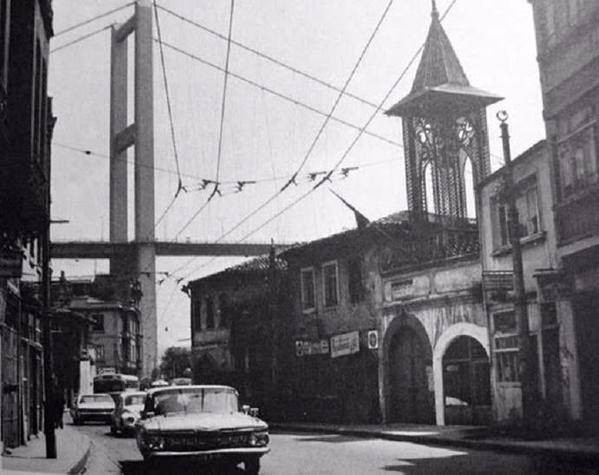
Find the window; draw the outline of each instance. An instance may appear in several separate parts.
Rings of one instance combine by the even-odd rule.
[[[97,345],[95,348],[96,355],[96,359],[99,360],[103,360],[105,359],[104,346],[102,345]]]
[[[519,382],[518,349],[518,341],[517,336],[501,336],[495,338],[495,357],[496,363],[497,381],[502,382]]]
[[[214,310],[214,303],[212,299],[207,297],[206,302],[206,328],[208,329],[212,329],[215,327]]]
[[[201,299],[197,298],[192,300],[191,317],[194,331],[201,331]]]
[[[589,106],[574,113],[559,123],[559,134],[561,138],[558,143],[558,149],[561,189],[563,197],[567,197],[585,187],[598,182],[597,165],[597,155],[595,137],[595,129],[594,110]]]
[[[314,268],[306,268],[301,270],[300,274],[301,276],[301,295],[302,311],[308,311],[315,309],[315,295]]]
[[[95,313],[97,314],[92,314],[91,317],[95,320],[92,324],[92,331],[97,332],[104,332],[104,315],[100,313]]]
[[[361,261],[358,257],[354,259],[351,259],[348,263],[348,274],[349,294],[351,303],[358,303],[364,299],[364,291],[362,279],[362,274]]]
[[[222,292],[219,296],[219,313],[220,317],[219,322],[219,327],[224,328],[229,328],[229,315],[230,311],[228,305],[227,296]]]
[[[536,180],[533,176],[515,185],[517,194],[515,202],[518,216],[518,235],[521,238],[538,234],[541,230],[539,215]],[[496,225],[495,226],[495,247],[500,247],[509,245],[511,236],[509,222],[509,212],[507,204],[502,201],[496,200],[494,205]]]
[[[337,263],[335,260],[334,262],[323,264],[323,276],[324,298],[324,307],[332,307],[338,305],[338,284]]]

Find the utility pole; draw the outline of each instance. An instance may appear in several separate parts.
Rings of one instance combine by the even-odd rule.
[[[532,371],[533,367],[530,346],[530,336],[524,280],[522,255],[519,232],[518,212],[516,205],[516,196],[511,158],[508,124],[507,125],[508,113],[500,110],[497,114],[500,125],[505,165],[504,179],[505,183],[505,196],[508,209],[508,222],[512,254],[514,297],[514,311],[518,326],[518,337],[519,351],[518,355],[519,373],[521,385],[523,421],[526,427],[531,428],[534,422],[536,399],[536,391]]]
[[[42,323],[42,334],[44,353],[44,383],[45,393],[44,416],[44,428],[46,451],[46,458],[51,459],[57,458],[57,453],[54,423],[55,391],[54,393],[53,376],[52,345],[50,318],[50,293],[51,279],[49,261],[50,263],[50,221],[49,216],[41,237],[42,251],[42,277],[41,288],[42,312],[43,316]]]

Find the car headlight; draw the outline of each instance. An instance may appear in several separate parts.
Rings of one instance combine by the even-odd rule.
[[[130,412],[123,412],[123,413],[121,416],[121,417],[123,421],[131,424],[131,423],[135,422],[135,421],[137,418],[135,414]]]
[[[262,431],[258,432],[253,432],[250,436],[249,441],[249,445],[252,446],[258,447],[262,447],[267,445],[269,441],[269,436],[267,431]]]
[[[163,437],[158,435],[147,435],[145,438],[145,443],[147,447],[151,450],[157,451],[159,450],[163,450],[165,446],[165,441]]]

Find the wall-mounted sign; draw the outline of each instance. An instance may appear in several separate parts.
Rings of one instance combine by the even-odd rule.
[[[483,274],[483,287],[485,291],[509,291],[513,290],[513,271],[484,271]]]
[[[341,356],[353,354],[359,352],[359,332],[357,331],[347,333],[334,336],[330,338],[330,349],[331,357],[333,358]]]
[[[297,357],[328,354],[329,352],[329,344],[328,340],[324,340],[310,341],[305,341],[299,340],[295,341],[295,352]]]
[[[368,349],[378,349],[379,345],[379,335],[377,330],[370,330],[367,335],[367,339]]]

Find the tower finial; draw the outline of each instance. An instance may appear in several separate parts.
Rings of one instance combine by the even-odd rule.
[[[436,0],[432,0],[432,11],[431,16],[434,18],[438,18],[439,16],[439,15],[436,4]]]

